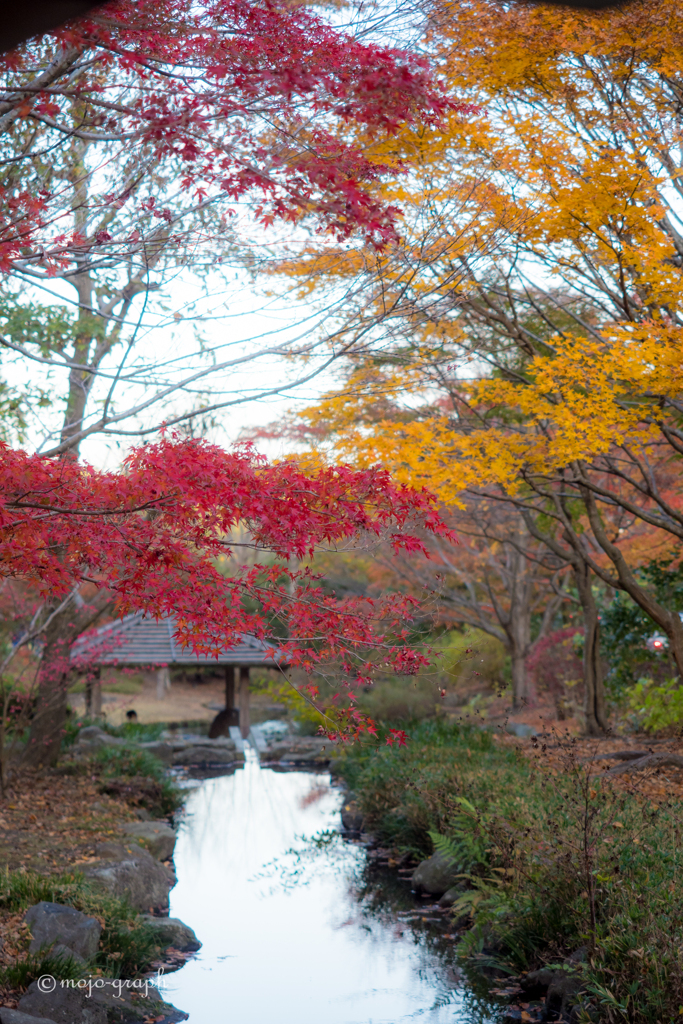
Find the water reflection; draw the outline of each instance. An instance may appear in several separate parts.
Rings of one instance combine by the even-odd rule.
[[[179,880],[171,895],[171,914],[191,924],[204,945],[198,958],[167,979],[163,994],[173,1003],[190,1013],[190,1024],[393,1024],[411,1021],[440,1024],[470,1020],[454,964],[449,970],[446,953],[430,930],[414,931],[395,912],[411,905],[407,886],[385,884],[377,872],[363,872],[365,850],[324,834],[337,827],[340,797],[324,774],[273,771],[250,761],[234,775],[208,779],[190,793],[174,857]],[[317,844],[305,843],[301,836],[321,836]]]

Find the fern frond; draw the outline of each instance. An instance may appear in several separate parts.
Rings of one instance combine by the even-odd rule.
[[[435,851],[453,863],[459,863],[462,857],[462,847],[461,843],[456,842],[450,838],[435,832],[429,832],[429,836],[432,841]]]

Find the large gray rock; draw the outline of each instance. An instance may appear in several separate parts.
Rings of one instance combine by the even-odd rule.
[[[176,832],[164,821],[140,821],[125,825],[122,830],[124,834],[142,842],[154,857],[160,860],[166,860],[172,857],[176,841]]]
[[[521,978],[520,984],[526,996],[530,998],[536,998],[544,994],[556,976],[557,970],[545,967],[529,972]]]
[[[447,909],[453,906],[457,900],[461,897],[466,890],[467,886],[463,880],[452,886],[443,894],[439,900],[439,906]]]
[[[176,766],[211,764],[227,764],[239,759],[236,750],[223,745],[207,746],[191,746],[173,753],[172,764]]]
[[[356,799],[350,795],[345,800],[341,810],[341,818],[344,829],[351,831],[358,832],[362,831],[364,822],[364,817],[358,806]]]
[[[166,741],[174,752],[193,748],[222,749],[237,750],[237,745],[231,736],[221,736],[213,738],[206,736],[178,736],[180,737],[170,738]]]
[[[451,859],[438,852],[431,857],[423,861],[418,865],[411,878],[412,888],[417,891],[440,897],[458,882],[459,866]]]
[[[134,908],[139,911],[169,910],[169,892],[176,880],[172,872],[136,843],[128,845],[118,843],[108,842],[97,845],[95,853],[101,860],[86,867],[85,873],[92,881],[101,885],[116,896],[127,897]]]
[[[158,991],[153,985],[143,979],[128,982],[95,977],[75,982],[56,982],[53,992],[40,992],[38,982],[32,983],[20,1001],[19,1008],[22,1012],[35,1014],[39,1018],[49,1013],[54,1024],[142,1024],[146,1021],[154,1020],[161,1024],[171,1024],[187,1019],[187,1014],[177,1010],[162,1001]]]
[[[178,919],[159,917],[145,914],[141,916],[144,923],[153,928],[157,934],[160,945],[173,948],[182,951],[198,951],[202,946],[193,930]]]
[[[0,1024],[56,1024],[56,1021],[43,1017],[39,1018],[7,1007],[0,1007]]]
[[[36,1017],[46,1017],[58,1024],[108,1024],[106,1007],[98,1001],[88,997],[87,990],[62,986],[57,979],[54,991],[40,991],[37,980],[33,982],[19,1002],[19,1010],[23,1013],[30,1014]]]
[[[123,746],[127,742],[122,738],[113,736],[96,726],[83,727],[79,732],[77,742],[77,747],[82,751],[88,752],[95,751],[107,746]]]
[[[73,961],[75,965],[85,967],[86,961],[81,955],[65,946],[62,944],[58,943],[52,947],[50,951],[51,956],[58,957],[64,960],[69,960]]]
[[[526,738],[538,736],[537,730],[533,726],[523,723],[508,722],[506,725],[506,732],[519,738]]]
[[[146,750],[151,754],[166,764],[171,764],[173,756],[173,748],[169,743],[162,741],[152,741],[136,744],[142,749]]]
[[[297,737],[281,741],[276,740],[267,744],[266,750],[261,753],[262,760],[278,760],[303,763],[320,761],[327,762],[335,748],[333,743],[325,737]]]
[[[87,916],[68,906],[43,901],[29,908],[24,919],[29,926],[33,937],[28,950],[33,953],[59,944],[86,960],[91,958],[97,953],[101,931],[101,926],[95,918]]]
[[[568,1020],[571,1009],[577,1001],[580,994],[585,991],[585,984],[578,974],[568,971],[557,971],[554,976],[547,990],[545,1012],[545,1019],[549,1021]]]
[[[234,709],[222,708],[213,720],[210,726],[208,734],[208,739],[213,740],[219,738],[229,738],[230,734],[230,727],[238,724],[238,712]]]

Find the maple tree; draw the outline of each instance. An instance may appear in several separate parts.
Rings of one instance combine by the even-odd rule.
[[[25,8],[7,4],[3,9],[2,27],[0,31],[0,50],[9,50],[29,38],[55,28],[70,19],[83,16],[104,6],[101,0],[66,0],[41,0]],[[615,5],[613,0],[545,0],[561,6],[599,10]],[[634,0],[624,0],[628,3]]]
[[[420,659],[405,645],[400,620],[411,604],[396,597],[361,608],[325,597],[311,574],[286,565],[316,543],[397,524],[397,544],[407,516],[427,511],[431,499],[394,488],[382,472],[360,475],[342,467],[311,476],[267,465],[249,450],[227,454],[207,445],[162,441],[131,455],[118,475],[49,456],[76,455],[83,438],[97,432],[136,433],[146,412],[169,421],[169,401],[179,389],[195,393],[206,375],[244,360],[244,355],[216,364],[215,353],[200,346],[193,365],[163,352],[133,360],[145,312],[173,274],[191,272],[201,277],[249,262],[236,208],[264,229],[279,221],[346,240],[356,233],[378,248],[396,238],[396,211],[375,192],[381,177],[401,172],[400,146],[393,161],[376,160],[371,140],[389,139],[408,120],[434,126],[449,106],[424,60],[403,51],[360,42],[307,8],[266,2],[169,0],[163,4],[120,1],[4,56],[6,88],[0,100],[0,157],[6,170],[0,186],[0,267],[5,275],[1,308],[4,356],[68,375],[62,430],[42,458],[3,448],[2,574],[32,587],[38,602],[22,642],[40,634],[44,642],[29,755],[39,761],[52,757],[58,747],[65,706],[65,679],[69,642],[114,602],[120,612],[139,607],[156,615],[172,611],[179,623],[178,638],[207,653],[246,631],[267,637],[273,619],[284,621],[294,661],[309,669],[326,657],[343,656],[347,672],[363,671],[361,651],[374,644],[407,667]],[[249,528],[254,545],[270,550],[271,561],[220,573],[221,555],[230,550],[229,529],[239,523]],[[27,418],[36,395],[16,387],[4,389],[4,413]],[[138,383],[144,394],[122,410],[115,388]],[[350,707],[336,716],[347,732],[361,727],[362,719]],[[99,383],[102,403],[86,424],[87,405]],[[53,386],[37,396],[45,405],[54,400]],[[190,405],[175,420],[191,419],[197,410]],[[245,599],[255,600],[261,612],[246,612]],[[35,300],[46,295],[59,298],[58,306]],[[62,303],[71,288],[71,309]]]
[[[124,437],[146,426],[186,419],[227,404],[211,394],[210,377],[240,363],[225,343],[197,343],[190,357],[168,359],[168,337],[185,317],[183,304],[165,312],[160,304],[171,279],[192,274],[208,288],[251,262],[249,228],[262,246],[262,229],[277,223],[347,239],[356,233],[380,248],[396,239],[397,210],[376,192],[382,177],[401,175],[405,158],[397,142],[391,160],[374,154],[406,122],[435,127],[450,106],[422,57],[356,39],[305,7],[247,0],[136,2],[121,0],[4,56],[5,91],[0,99],[0,158],[5,166],[0,189],[0,268],[5,276],[2,331],[5,356],[68,378],[63,426],[42,448],[50,454],[77,449],[82,438],[101,431]],[[135,360],[136,346],[153,330],[163,331],[164,346]],[[99,406],[87,423],[84,419],[93,388],[98,389]],[[174,394],[188,392],[181,409],[168,408]],[[16,384],[8,400],[19,405],[24,393]],[[287,349],[281,343],[265,347],[268,354]]]
[[[447,136],[412,139],[418,153],[413,176],[390,194],[406,212],[401,243],[392,251],[373,253],[310,246],[306,257],[281,267],[306,290],[344,282],[348,298],[345,316],[358,339],[343,386],[302,418],[303,434],[334,437],[329,450],[367,465],[382,459],[404,480],[429,485],[446,504],[458,504],[465,492],[493,496],[519,510],[530,533],[572,568],[585,619],[584,671],[589,732],[606,727],[594,579],[627,592],[667,635],[679,672],[683,675],[683,629],[677,612],[663,605],[637,575],[639,541],[671,548],[681,540],[681,274],[683,242],[678,225],[681,179],[678,73],[683,41],[680,10],[675,4],[642,4],[601,16],[577,15],[570,22],[558,11],[477,1],[432,22],[428,44],[441,61],[454,99],[463,103],[477,94],[487,115],[451,122]]]
[[[357,535],[385,537],[397,548],[422,549],[413,527],[447,533],[430,495],[394,484],[384,470],[358,471],[342,466],[306,474],[291,462],[272,466],[247,446],[227,452],[199,440],[166,439],[130,452],[122,473],[103,473],[69,460],[40,458],[4,447],[1,460],[0,575],[30,585],[42,616],[44,645],[29,756],[41,763],[54,756],[59,746],[66,705],[66,676],[71,643],[108,601],[120,614],[137,609],[155,615],[173,614],[177,622],[177,642],[209,657],[248,632],[285,648],[287,660],[309,672],[332,657],[340,659],[351,685],[370,670],[367,655],[373,651],[403,672],[415,671],[426,659],[409,644],[406,623],[416,602],[393,594],[377,600],[337,600],[321,591],[318,578],[307,568],[292,568],[288,560],[309,557],[318,543],[333,544]],[[230,532],[239,525],[249,530],[248,548],[270,555],[227,574],[223,568],[227,555],[239,548]],[[351,706],[330,713],[346,736],[371,727]]]
[[[53,29],[70,19],[83,16],[105,5],[101,0],[40,0],[27,8],[20,8],[15,5],[6,4],[3,10],[3,20],[0,32],[0,50],[11,49],[30,37]],[[583,9],[601,10],[615,6],[614,0],[532,0],[532,2],[548,2],[564,7]],[[621,0],[621,3],[631,3],[635,0]],[[512,0],[518,3],[525,0]]]

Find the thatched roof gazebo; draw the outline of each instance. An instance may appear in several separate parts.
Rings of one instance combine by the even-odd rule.
[[[248,634],[242,634],[240,642],[219,652],[218,656],[198,655],[190,648],[179,645],[174,639],[176,626],[174,617],[156,618],[137,612],[103,626],[95,631],[78,638],[71,648],[71,661],[77,666],[87,664],[91,677],[86,686],[86,711],[96,716],[102,713],[100,669],[102,665],[115,665],[157,667],[157,698],[162,699],[170,687],[169,665],[204,667],[225,666],[225,709],[214,718],[209,735],[222,735],[232,725],[239,725],[242,736],[246,738],[250,730],[249,691],[249,672],[251,667],[288,668],[282,651]],[[236,686],[235,668],[240,669]],[[94,666],[94,675],[89,669]]]

